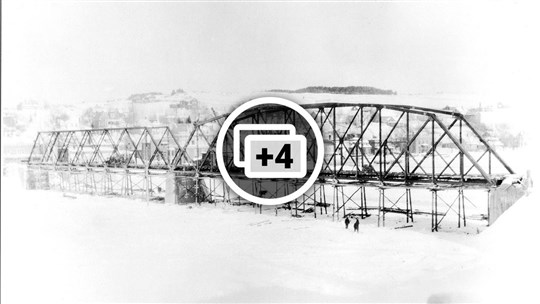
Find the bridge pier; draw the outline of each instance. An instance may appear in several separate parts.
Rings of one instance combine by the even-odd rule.
[[[333,185],[334,194],[333,195],[334,204],[333,202],[333,217],[334,219],[334,214],[339,221],[339,214],[342,210],[344,219],[347,215],[360,216],[361,219],[366,219],[369,215],[367,209],[366,190],[366,186],[360,186],[355,189],[350,195],[345,194],[345,188],[348,186],[335,183]],[[359,194],[360,198],[360,204],[355,199],[355,195]],[[351,203],[356,206],[352,208],[347,208],[347,203]],[[348,213],[347,211],[353,211]]]
[[[26,179],[25,177],[26,185],[26,189],[32,190],[37,189],[45,189],[45,190],[50,188],[49,183],[49,172],[45,170],[46,171],[42,171],[41,168],[33,169],[35,168],[28,168],[26,171]]]
[[[382,216],[382,226],[385,227],[386,213],[395,213],[404,214],[406,218],[406,223],[414,222],[414,215],[412,204],[412,199],[411,190],[408,186],[405,190],[398,198],[393,200],[388,197],[387,192],[390,188],[385,186],[379,186],[379,197],[378,224],[380,227],[380,219]],[[403,198],[405,202],[405,208],[399,207],[398,204]],[[390,205],[390,207],[386,207],[387,201]],[[397,188],[392,188],[394,190]]]
[[[199,204],[204,201],[206,201],[207,196],[203,188],[205,184],[201,177],[197,176],[188,176],[181,172],[167,172],[166,185],[165,203],[177,204],[194,203]]]
[[[438,231],[441,223],[451,211],[457,215],[457,228],[467,227],[466,207],[467,202],[474,207],[478,208],[465,194],[465,188],[461,186],[457,188],[457,196],[449,196],[454,200],[450,201],[447,194],[446,201],[441,194],[445,192],[452,194],[454,188],[445,189],[441,188],[433,188],[429,190],[432,192],[432,200],[431,221],[432,231],[434,232]],[[469,189],[468,192],[476,191],[476,196],[479,200],[483,197],[482,193],[477,193],[480,192],[487,191],[488,194],[486,207],[487,215],[481,214],[482,218],[486,218],[489,219],[490,207],[489,209],[490,201],[490,189]],[[457,202],[457,210],[454,206]],[[445,209],[441,209],[442,206]]]

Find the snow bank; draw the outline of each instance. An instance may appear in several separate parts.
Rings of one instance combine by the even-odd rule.
[[[537,218],[540,213],[539,197],[536,191],[527,196],[522,198],[498,218],[496,222],[482,233],[479,239],[479,245],[483,247],[485,280],[484,288],[487,302],[528,302],[539,297],[537,293],[538,273],[540,273],[540,250],[538,244],[539,226]]]
[[[16,190],[15,186],[3,184],[2,198],[2,302],[115,301],[143,302],[188,301],[221,302],[330,301],[347,302],[398,301],[402,302],[447,300],[472,301],[477,299],[476,266],[481,256],[478,250],[466,243],[476,236],[458,235],[451,241],[440,238],[441,234],[420,232],[406,229],[378,228],[370,224],[362,224],[358,234],[343,228],[342,223],[310,218],[295,218],[258,213],[256,208],[225,205],[182,206],[159,204],[121,198],[110,198],[81,195],[71,198],[57,192]]]

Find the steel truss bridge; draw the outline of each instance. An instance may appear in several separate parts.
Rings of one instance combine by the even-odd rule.
[[[399,105],[352,103],[318,103],[301,105],[316,119],[325,140],[325,154],[323,166],[317,183],[306,193],[296,200],[280,207],[288,209],[293,216],[325,214],[338,219],[350,214],[364,218],[376,211],[379,225],[385,225],[386,213],[403,213],[407,222],[414,221],[414,215],[421,214],[431,215],[431,231],[438,231],[443,219],[453,216],[459,227],[466,224],[466,206],[474,203],[464,194],[470,191],[486,191],[489,207],[489,192],[498,187],[504,178],[514,172],[494,149],[488,140],[465,116],[458,112]],[[228,113],[192,123],[189,132],[181,132],[172,127],[136,127],[76,130],[43,131],[37,134],[28,161],[29,174],[34,178],[31,187],[109,195],[136,196],[159,200],[172,196],[174,202],[243,202],[222,182],[216,162],[216,141],[219,130]],[[302,126],[292,110],[267,106],[244,113],[234,123],[289,123]],[[281,196],[293,191],[303,180],[286,183],[276,182],[275,188],[263,189],[260,180],[248,180],[256,191],[269,197]],[[431,195],[431,207],[414,209],[411,192],[420,189]],[[232,164],[232,149],[225,145],[223,156],[233,176],[242,178]],[[308,147],[308,162],[315,162],[315,145]],[[376,204],[369,203],[370,191],[374,191],[378,198]],[[296,133],[309,136],[309,126]],[[227,138],[233,138],[231,127]],[[441,193],[453,193],[450,197]]]

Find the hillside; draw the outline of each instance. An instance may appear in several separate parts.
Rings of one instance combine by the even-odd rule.
[[[269,90],[269,92],[290,93],[329,93],[334,94],[367,95],[396,95],[398,92],[391,90],[387,90],[364,86],[358,86],[336,87],[314,86],[308,87],[296,90],[287,90],[277,89]]]

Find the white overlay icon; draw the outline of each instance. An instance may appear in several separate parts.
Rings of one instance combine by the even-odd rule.
[[[267,205],[275,205],[282,204],[293,201],[311,188],[315,182],[323,166],[324,152],[324,143],[321,131],[316,122],[309,112],[296,103],[281,97],[259,97],[243,104],[236,108],[225,120],[218,134],[216,146],[216,158],[219,170],[224,180],[230,188],[238,195],[245,199],[258,204]],[[224,143],[228,130],[236,119],[244,112],[257,107],[267,105],[275,105],[287,107],[303,117],[309,126],[315,137],[316,143],[316,162],[308,177],[304,171],[303,178],[307,178],[303,184],[292,193],[286,195],[281,197],[265,198],[257,196],[247,192],[238,185],[231,177],[228,171],[223,157],[224,149]],[[300,162],[290,161],[291,155],[286,155],[287,150],[280,153],[286,144],[291,144],[290,154],[303,155],[303,159],[307,159],[306,151],[300,151],[302,144],[305,148],[306,144],[299,138],[291,138],[299,135],[295,134],[296,130],[293,125],[287,124],[282,124],[279,130],[289,131],[289,134],[283,135],[267,135],[261,134],[245,136],[245,145],[250,149],[249,153],[254,155],[248,155],[250,159],[240,160],[240,154],[233,149],[233,162],[235,166],[244,168],[245,173],[249,171],[255,174],[260,174],[262,168],[256,168],[257,165],[263,166],[255,161],[270,158],[263,155],[258,159],[256,154],[261,154],[263,148],[267,148],[267,154],[272,154],[272,162],[276,163],[285,167],[288,162],[291,166],[291,172],[294,165],[301,165]],[[287,138],[276,139],[282,145],[268,145],[265,139],[270,140],[269,136],[284,136]],[[265,124],[255,124],[251,125],[243,125],[247,128],[255,128],[252,130],[260,130],[264,131]],[[233,130],[233,147],[240,146],[240,141],[241,137],[234,135],[235,129]],[[249,160],[255,162],[249,165],[244,161]],[[292,146],[296,144],[298,147],[298,153]],[[275,130],[275,126],[270,126],[270,130]],[[292,178],[290,174],[283,179]],[[270,151],[276,146],[278,150]],[[275,170],[269,167],[268,170]],[[239,132],[244,127],[240,127]],[[305,136],[301,136],[305,140]],[[238,143],[234,142],[237,139]]]
[[[235,166],[244,168],[246,177],[251,178],[303,178],[306,174],[307,170],[306,151],[306,137],[302,135],[297,135],[295,127],[290,124],[241,124],[234,127],[233,144],[234,162]],[[289,134],[253,134],[245,136],[244,151],[244,160],[241,160],[241,131],[288,131]]]

